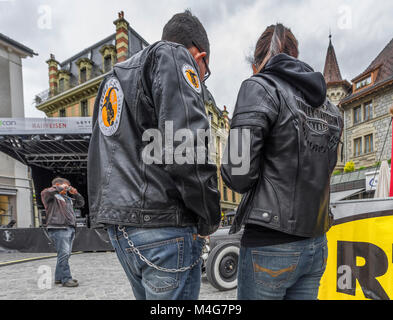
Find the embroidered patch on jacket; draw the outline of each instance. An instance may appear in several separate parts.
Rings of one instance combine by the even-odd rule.
[[[201,93],[201,87],[199,78],[198,74],[195,69],[191,66],[187,64],[185,64],[184,66],[183,64],[182,72],[184,77],[186,81],[196,92]]]
[[[99,120],[99,126],[102,133],[106,136],[111,136],[116,133],[119,126],[124,100],[124,95],[120,83],[115,77],[108,79],[104,86],[100,100],[100,108],[98,120]]]

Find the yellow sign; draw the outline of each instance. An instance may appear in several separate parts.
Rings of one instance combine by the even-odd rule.
[[[329,254],[326,271],[322,279],[319,294],[319,300],[366,300],[393,299],[393,215],[369,218],[365,218],[336,225],[327,233]]]

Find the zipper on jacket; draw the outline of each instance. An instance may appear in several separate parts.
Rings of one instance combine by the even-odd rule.
[[[141,164],[142,162],[142,168],[141,168],[143,180],[143,186],[141,189],[141,208],[144,209],[145,205],[145,194],[147,190],[148,185],[147,181],[146,172],[146,165],[142,158]],[[135,113],[135,118],[137,122],[139,115],[139,108],[141,96],[141,93],[139,85],[137,85],[137,89],[138,91],[136,100]]]
[[[299,174],[300,159],[301,141],[300,136],[299,123],[297,119],[294,119],[294,126],[297,132],[298,147],[297,158],[297,166],[295,180],[294,187],[294,191],[292,201],[292,205],[290,215],[288,222],[291,223],[290,226],[291,231],[293,231],[293,225],[292,223],[296,221],[293,219],[295,215],[294,211],[296,195],[297,195],[297,186]]]

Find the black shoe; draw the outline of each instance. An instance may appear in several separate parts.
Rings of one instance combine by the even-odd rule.
[[[79,286],[79,283],[75,280],[71,280],[73,279],[69,280],[61,285],[64,287],[75,287]]]
[[[62,284],[61,280],[55,280],[55,284]],[[75,279],[73,279],[71,280],[77,283],[79,281]]]

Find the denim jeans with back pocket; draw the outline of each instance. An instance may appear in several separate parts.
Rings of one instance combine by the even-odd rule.
[[[108,233],[119,260],[129,280],[133,290],[134,295],[137,300],[197,300],[199,295],[201,280],[201,261],[190,270],[183,272],[170,272],[159,270],[149,265],[141,259],[129,245],[127,240],[117,226],[109,226]],[[173,227],[148,229],[146,228],[124,227],[127,233],[129,238],[144,257],[157,266],[167,269],[177,269],[189,266],[199,259],[204,244],[204,240],[196,236],[196,227],[177,228]]]
[[[320,281],[326,268],[328,254],[327,241],[326,236],[322,236],[284,244],[256,248],[248,247],[241,247],[239,261],[238,286],[238,300],[316,300],[318,296]]]

